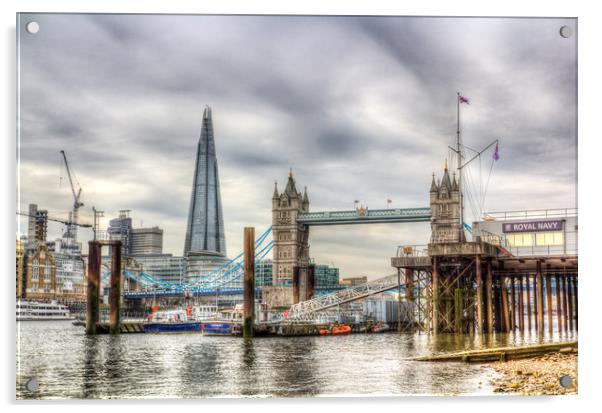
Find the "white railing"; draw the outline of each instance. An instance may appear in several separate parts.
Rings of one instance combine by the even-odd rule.
[[[564,217],[573,217],[578,216],[578,208],[565,208],[563,209],[550,209],[530,210],[508,211],[486,212],[483,213],[483,220],[494,219],[532,219],[541,218]]]
[[[288,320],[301,319],[306,319],[311,314],[349,302],[398,287],[397,274],[393,274],[370,282],[305,301],[295,304],[289,309],[288,316]],[[402,285],[402,288],[405,292],[405,288]]]

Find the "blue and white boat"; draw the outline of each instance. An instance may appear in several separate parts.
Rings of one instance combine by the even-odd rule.
[[[154,313],[149,316],[149,321],[143,325],[144,331],[146,333],[201,333],[201,321],[189,319],[186,311],[182,310],[172,310],[170,311],[159,311]]]

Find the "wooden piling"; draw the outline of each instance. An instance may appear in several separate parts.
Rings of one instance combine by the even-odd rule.
[[[528,273],[525,278],[526,280],[526,296],[527,318],[527,327],[529,332],[531,331],[532,327],[531,319],[532,317],[531,291],[530,275]]]
[[[564,275],[561,277],[562,285],[562,294],[564,322],[564,328],[565,332],[569,332],[569,319],[570,315],[569,314],[568,303],[567,296],[568,298],[567,287],[566,274],[562,274]]]
[[[310,264],[307,268],[306,279],[306,300],[309,300],[313,298],[315,293],[315,266],[314,264]]]
[[[463,292],[461,288],[456,288],[454,296],[454,307],[455,333],[464,333],[463,316],[463,301],[462,292]]]
[[[510,315],[508,311],[508,290],[506,286],[506,277],[502,275],[500,282],[500,294],[502,297],[502,311],[503,315],[502,320],[502,330],[507,334],[510,330]]]
[[[255,284],[254,280],[255,258],[255,231],[254,227],[244,227],[244,262],[243,309],[243,337],[248,338],[253,336],[254,317],[255,305]]]
[[[87,301],[86,324],[86,335],[96,335],[96,326],[99,321],[100,313],[99,308],[100,286],[101,246],[98,241],[89,241],[87,287]]]
[[[493,284],[494,287],[493,292],[494,319],[494,328],[496,332],[503,332],[503,313],[502,309],[501,288],[501,276],[495,276]]]
[[[491,261],[489,258],[487,262],[486,287],[486,303],[487,321],[487,332],[492,333],[494,328],[493,307],[493,287],[492,266]]]
[[[524,276],[520,275],[517,277],[519,285],[518,292],[518,306],[519,328],[519,332],[524,333],[524,302],[523,294],[524,296],[523,287],[523,277]]]
[[[515,279],[514,275],[509,277],[510,281],[510,330],[513,331],[516,329],[516,304],[515,283]]]
[[[555,281],[556,303],[557,325],[557,329],[559,333],[563,331],[563,321],[562,300],[561,287],[559,274],[557,272],[555,275]]]
[[[553,331],[552,298],[552,293],[551,284],[552,274],[546,274],[545,278],[546,300],[547,321],[548,325],[548,331],[551,336]]]
[[[111,268],[110,283],[109,306],[110,306],[109,313],[110,318],[109,321],[109,330],[111,334],[119,334],[120,330],[120,315],[121,293],[121,241],[111,241]]]
[[[535,273],[533,276],[532,286],[533,300],[533,318],[534,316],[533,322],[535,330],[537,331],[538,327],[537,321],[538,315],[538,304],[537,283],[537,277]]]
[[[300,299],[300,270],[299,266],[294,266],[293,269],[292,287],[293,289],[293,304],[295,304],[299,303]]]
[[[477,330],[478,334],[483,334],[483,296],[482,292],[483,288],[481,269],[481,258],[477,255],[475,259],[476,273],[476,296],[477,318]]]
[[[574,331],[574,323],[573,304],[572,281],[572,277],[570,274],[567,278],[567,297],[568,305],[569,323],[569,327],[570,331]]]
[[[574,327],[575,331],[578,331],[578,287],[577,283],[578,281],[578,277],[576,273],[573,278],[572,287],[573,285],[573,290],[574,310],[573,308],[574,314]]]
[[[432,259],[432,280],[431,284],[432,290],[432,328],[433,334],[437,334],[439,329],[439,280],[438,261],[435,255]]]
[[[538,260],[536,263],[536,284],[537,306],[537,330],[539,333],[543,332],[544,327],[543,298],[543,281],[541,265],[541,261]]]

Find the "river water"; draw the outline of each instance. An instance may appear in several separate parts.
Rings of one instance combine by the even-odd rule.
[[[30,321],[17,323],[17,399],[90,398],[190,398],[213,397],[289,397],[357,395],[425,395],[491,394],[490,379],[496,375],[491,368],[482,365],[458,363],[431,363],[412,361],[411,357],[447,351],[576,339],[572,336],[500,335],[485,342],[469,336],[385,333],[373,335],[360,334],[330,337],[271,337],[246,340],[239,337],[204,337],[199,334],[158,335],[144,334],[86,337],[83,327],[75,327],[68,321]],[[36,391],[29,391],[24,383],[34,377],[40,386]]]

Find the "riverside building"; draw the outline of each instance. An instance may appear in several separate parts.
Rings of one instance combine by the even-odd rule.
[[[564,209],[529,210],[517,211],[493,212],[484,213],[485,219],[473,224],[473,236],[490,243],[502,247],[514,256],[557,256],[578,255],[578,210],[574,207]]]

